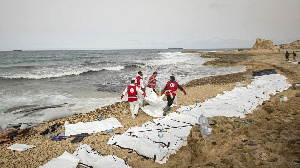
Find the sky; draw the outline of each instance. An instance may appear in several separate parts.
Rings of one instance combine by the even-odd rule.
[[[241,48],[251,48],[255,42],[256,38],[271,40],[277,45],[289,43],[300,39],[300,0],[0,0],[0,51],[19,49],[24,50],[59,50],[63,49],[76,50],[135,49],[164,49],[172,47],[181,47],[187,49]]]

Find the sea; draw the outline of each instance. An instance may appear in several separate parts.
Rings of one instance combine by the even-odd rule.
[[[110,105],[116,102],[120,102],[120,96],[130,81],[136,77],[138,71],[142,71],[145,86],[153,72],[158,72],[157,81],[157,88],[162,90],[171,75],[175,76],[179,84],[184,84],[191,80],[206,77],[240,72],[245,70],[245,66],[234,66],[230,67],[216,66],[204,66],[203,64],[208,61],[213,60],[212,58],[203,58],[197,53],[188,53],[181,49],[138,49],[136,50],[63,50],[39,51],[0,51],[0,129],[21,125],[34,126],[46,122],[76,114],[89,112],[98,108]],[[196,49],[191,51],[209,52],[230,50],[232,49],[222,49],[206,50]]]

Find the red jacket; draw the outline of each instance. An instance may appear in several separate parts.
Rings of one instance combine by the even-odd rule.
[[[156,79],[153,74],[149,79],[147,87],[150,87],[152,83],[152,88],[155,88],[156,86]]]
[[[138,97],[137,99],[137,90],[136,86],[129,85],[127,88],[128,100],[130,102],[132,102],[137,101]]]
[[[169,81],[168,81],[166,86],[167,88],[167,92],[166,93],[167,95],[171,95],[171,93],[174,98],[176,95],[176,91],[178,87],[178,83],[174,81],[175,82]]]
[[[141,82],[140,82],[142,78],[141,76],[137,76],[136,79],[136,85],[137,87],[141,87]]]

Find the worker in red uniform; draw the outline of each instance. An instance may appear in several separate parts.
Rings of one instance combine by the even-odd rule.
[[[171,105],[172,105],[174,100],[176,96],[176,92],[178,88],[179,89],[184,93],[185,96],[186,94],[186,93],[184,89],[175,81],[175,77],[174,76],[170,76],[170,81],[168,81],[165,87],[162,91],[162,95],[166,92],[168,104],[167,105],[164,109],[164,111],[163,115],[165,116],[166,114],[170,109]]]
[[[158,73],[156,72],[154,72],[152,76],[150,76],[147,86],[147,87],[152,88],[155,93],[156,81],[156,77]]]
[[[145,88],[143,80],[143,73],[140,71],[139,70],[138,75],[135,80],[135,83],[138,88],[140,88],[145,94]],[[144,100],[143,96],[138,96],[138,101],[140,106],[144,105],[143,104],[143,100]]]
[[[146,97],[146,95],[140,88],[136,86],[135,80],[131,80],[131,84],[128,86],[126,88],[121,96],[121,99],[123,99],[124,95],[128,94],[128,101],[130,105],[130,108],[133,119],[134,118],[138,115],[138,111],[140,107],[138,100],[138,95],[144,95],[142,96]]]
[[[143,74],[140,70],[138,73],[138,76],[136,78],[135,83],[136,81],[136,86],[140,88],[140,89],[144,91],[145,88],[143,82]]]

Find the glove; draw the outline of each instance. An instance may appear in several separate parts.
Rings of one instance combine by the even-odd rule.
[[[121,97],[121,101],[123,99],[124,95],[122,93]]]
[[[142,94],[144,95],[142,96],[147,97],[145,93]]]

